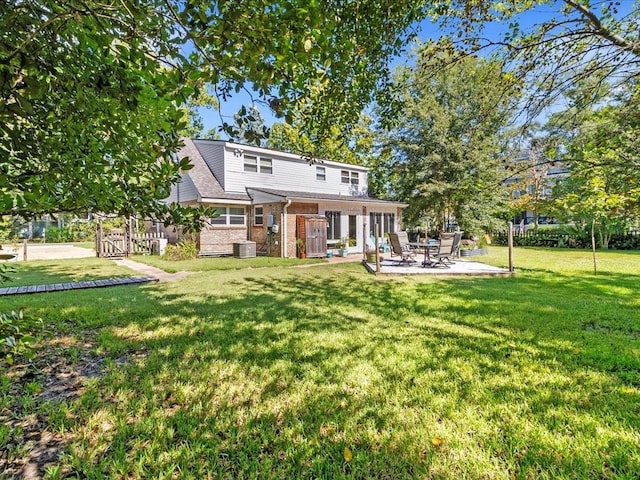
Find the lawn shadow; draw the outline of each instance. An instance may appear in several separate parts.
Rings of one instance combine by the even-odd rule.
[[[221,286],[194,286],[192,291],[159,285],[78,293],[61,315],[70,321],[94,317],[90,327],[104,329],[100,335],[101,352],[112,360],[104,378],[80,403],[79,410],[98,415],[109,409],[119,420],[97,442],[107,447],[100,458],[91,456],[91,447],[78,448],[78,472],[108,466],[112,472],[131,473],[134,464],[148,475],[183,468],[195,476],[336,478],[416,478],[446,471],[445,478],[479,477],[485,467],[516,476],[536,471],[552,476],[581,476],[596,471],[634,472],[638,463],[638,427],[639,395],[625,393],[621,386],[637,387],[638,357],[633,355],[636,327],[602,317],[612,308],[625,318],[635,318],[634,280],[607,275],[577,280],[563,276],[465,279],[378,279],[346,269],[334,276],[308,271],[304,275],[284,273],[245,276]],[[612,363],[632,374],[623,375],[604,361],[599,351],[612,340],[619,349]],[[596,432],[603,440],[595,450],[583,447]],[[584,318],[596,325],[613,325],[610,330],[586,329]],[[474,456],[477,467],[459,460],[464,453]],[[610,283],[617,285],[617,294],[611,294]],[[434,441],[446,436],[445,446]],[[619,433],[631,429],[630,437]]]

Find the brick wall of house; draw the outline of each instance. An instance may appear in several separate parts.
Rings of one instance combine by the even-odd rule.
[[[232,226],[218,227],[213,226],[211,227],[206,227],[199,233],[199,248],[201,252],[208,252],[224,254],[233,254],[233,243],[241,241],[247,240],[247,229],[245,226],[231,227]]]

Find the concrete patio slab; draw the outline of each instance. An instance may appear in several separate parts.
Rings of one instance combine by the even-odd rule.
[[[447,268],[439,267],[433,268],[425,267],[419,262],[409,265],[400,263],[400,260],[390,259],[384,259],[380,265],[380,272],[376,272],[376,267],[375,263],[363,262],[364,266],[372,273],[387,275],[432,275],[457,276],[461,275],[474,276],[493,276],[514,275],[508,269],[496,267],[484,264],[480,262],[459,259]]]

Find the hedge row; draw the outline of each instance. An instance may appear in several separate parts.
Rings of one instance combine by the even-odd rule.
[[[586,248],[591,248],[591,237],[587,234],[582,235],[561,233],[545,232],[536,233],[528,232],[525,234],[514,235],[514,246],[539,246],[543,247]],[[609,249],[624,250],[640,250],[640,235],[624,234],[616,234],[611,236],[609,243]],[[492,243],[499,245],[507,245],[508,239],[506,231],[491,235]]]

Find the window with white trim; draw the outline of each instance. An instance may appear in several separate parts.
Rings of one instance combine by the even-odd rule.
[[[395,213],[388,213],[370,212],[370,222],[369,229],[372,235],[376,224],[378,225],[381,230],[382,235],[390,233],[395,233]]]
[[[268,158],[262,158],[261,156],[259,164],[260,169],[260,173],[268,174],[272,174],[273,170],[272,169],[272,159]]]
[[[326,181],[326,168],[322,166],[316,166],[316,179],[320,181]]]
[[[258,160],[256,156],[248,155],[244,155],[244,171],[247,172],[257,173],[258,171]]]
[[[214,225],[245,225],[245,211],[243,207],[215,207],[216,212],[218,213],[218,217],[212,217],[209,222]]]
[[[254,210],[254,225],[260,226],[264,224],[264,212],[263,207],[255,207]]]
[[[354,171],[342,170],[341,173],[341,183],[346,184],[358,185],[359,183],[359,173]]]
[[[270,158],[259,157],[254,155],[249,155],[245,154],[243,157],[243,168],[244,172],[256,173],[271,174],[273,173],[273,160]]]

